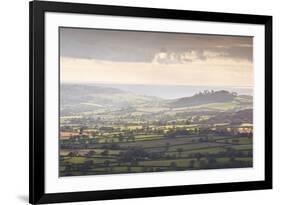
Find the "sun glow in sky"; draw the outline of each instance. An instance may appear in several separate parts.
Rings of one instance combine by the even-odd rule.
[[[127,84],[173,85],[193,85],[251,87],[253,84],[253,67],[252,58],[253,48],[252,37],[209,35],[149,32],[85,29],[60,28],[60,68],[62,82],[91,82]]]

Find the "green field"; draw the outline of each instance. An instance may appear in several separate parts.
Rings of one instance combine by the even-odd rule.
[[[66,85],[65,94],[62,90],[62,99],[60,125],[60,158],[59,162],[60,176],[73,176],[152,172],[234,168],[253,167],[253,123],[252,96],[246,95],[241,95],[223,90],[217,91],[208,91],[200,92],[191,96],[178,99],[163,99],[153,96],[140,95],[129,92],[108,88],[104,88],[87,85]]]

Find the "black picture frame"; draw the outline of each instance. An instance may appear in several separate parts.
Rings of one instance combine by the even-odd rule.
[[[30,32],[29,30],[30,54],[30,83],[29,87],[30,97],[29,118],[30,128],[30,139],[29,150],[30,154],[29,175],[29,203],[34,204],[99,200],[130,198],[161,196],[191,194],[223,192],[251,190],[272,189],[272,16],[237,14],[208,12],[162,9],[99,5],[40,1],[32,1],[29,6],[30,16]],[[189,185],[146,188],[122,189],[118,190],[92,191],[64,193],[45,193],[45,145],[44,141],[45,117],[45,72],[44,67],[45,61],[44,57],[45,21],[45,12],[55,12],[85,14],[92,14],[116,16],[147,17],[151,18],[174,19],[232,23],[255,24],[264,25],[265,29],[265,114],[265,180],[261,181],[255,181],[228,183]]]

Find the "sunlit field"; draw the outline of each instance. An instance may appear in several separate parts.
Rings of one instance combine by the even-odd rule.
[[[85,93],[88,89],[89,98],[81,99],[78,92],[81,86],[75,85],[64,85],[63,89],[73,89],[72,96],[61,96],[67,98],[67,102],[62,99],[60,123],[60,176],[69,176],[150,172],[173,171],[252,167],[253,159],[252,140],[252,100],[251,96],[224,91],[208,91],[197,93],[188,98],[172,99],[167,100],[151,96],[142,96],[110,88],[110,92],[107,96],[108,88],[98,87],[92,85],[82,86]],[[95,89],[103,90],[102,95],[95,93]],[[197,105],[192,104],[195,99]]]

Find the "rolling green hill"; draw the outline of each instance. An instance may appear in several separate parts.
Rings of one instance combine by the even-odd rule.
[[[252,96],[246,95],[239,95],[233,92],[229,92],[225,90],[215,91],[208,91],[200,92],[192,96],[169,100],[163,99],[157,97],[137,94],[115,88],[104,87],[92,85],[61,84],[61,94],[60,98],[61,102],[61,114],[62,116],[88,112],[108,112],[114,114],[129,114],[143,116],[141,115],[158,114],[170,114],[182,112],[191,112],[195,111],[199,112],[206,111],[226,111],[230,110],[237,111],[245,109],[252,109]]]

